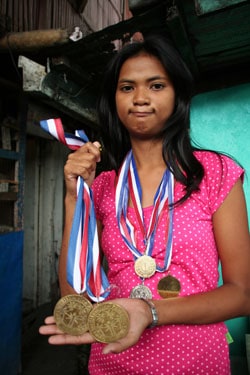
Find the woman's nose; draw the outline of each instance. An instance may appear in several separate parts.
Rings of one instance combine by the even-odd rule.
[[[138,88],[134,91],[134,95],[133,100],[134,105],[142,105],[149,104],[150,99],[149,96],[148,90],[145,88]]]

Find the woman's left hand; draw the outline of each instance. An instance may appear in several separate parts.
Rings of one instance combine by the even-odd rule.
[[[113,353],[119,353],[134,345],[139,341],[140,337],[144,331],[151,322],[152,318],[150,309],[145,302],[139,299],[120,298],[111,301],[123,307],[127,310],[129,316],[130,322],[128,334],[123,338],[115,342],[110,343],[104,346],[103,351],[104,354]],[[74,345],[89,344],[96,342],[89,332],[84,333],[83,335],[75,336],[63,333],[56,325],[54,317],[50,316],[45,319],[45,325],[41,326],[39,330],[40,334],[45,335],[49,335],[49,343],[53,345],[66,345],[70,344]]]
[[[142,334],[147,327],[151,324],[152,320],[152,315],[149,306],[143,301],[139,299],[127,298],[123,298],[112,300],[112,302],[121,306],[127,310],[129,316],[130,322],[129,330],[127,335],[123,338],[113,343],[108,344],[104,347],[103,352],[104,354],[113,353],[119,353],[124,351],[138,342]]]

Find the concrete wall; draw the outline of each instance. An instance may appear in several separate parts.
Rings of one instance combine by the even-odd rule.
[[[191,135],[193,140],[203,147],[225,152],[231,155],[239,161],[244,167],[246,172],[244,184],[244,189],[246,197],[248,210],[248,216],[250,221],[250,130],[250,84],[245,84],[225,89],[201,94],[194,97],[192,104],[191,115]],[[240,355],[244,354],[245,348],[245,333],[249,330],[247,318],[238,318],[227,322],[229,330],[235,342],[230,345],[230,350],[233,355]]]

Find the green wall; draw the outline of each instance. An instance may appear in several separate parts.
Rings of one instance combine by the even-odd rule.
[[[191,110],[191,136],[194,142],[198,143],[198,146],[228,153],[238,160],[245,169],[246,173],[244,183],[244,189],[246,197],[248,212],[249,223],[250,221],[250,127],[250,84],[245,84],[225,89],[199,94],[193,98]],[[245,333],[249,332],[248,322],[248,318],[238,318],[226,322],[234,341],[230,346],[230,351],[232,355],[241,355],[245,353]]]

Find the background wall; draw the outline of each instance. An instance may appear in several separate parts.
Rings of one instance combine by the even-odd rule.
[[[200,94],[193,98],[191,113],[191,136],[194,141],[198,143],[200,147],[208,148],[228,153],[236,159],[244,167],[246,172],[245,176],[244,187],[247,203],[249,223],[250,221],[250,126],[250,84],[244,84],[226,89]],[[249,322],[248,318],[238,318],[226,322],[234,341],[230,346],[230,351],[232,355],[242,355],[245,351],[245,333],[249,332]]]
[[[21,330],[22,308],[22,263],[23,241],[23,231],[18,231],[0,235],[0,298],[1,304],[0,317],[1,321],[0,328],[0,374],[5,375],[16,375],[19,373],[21,356]]]

